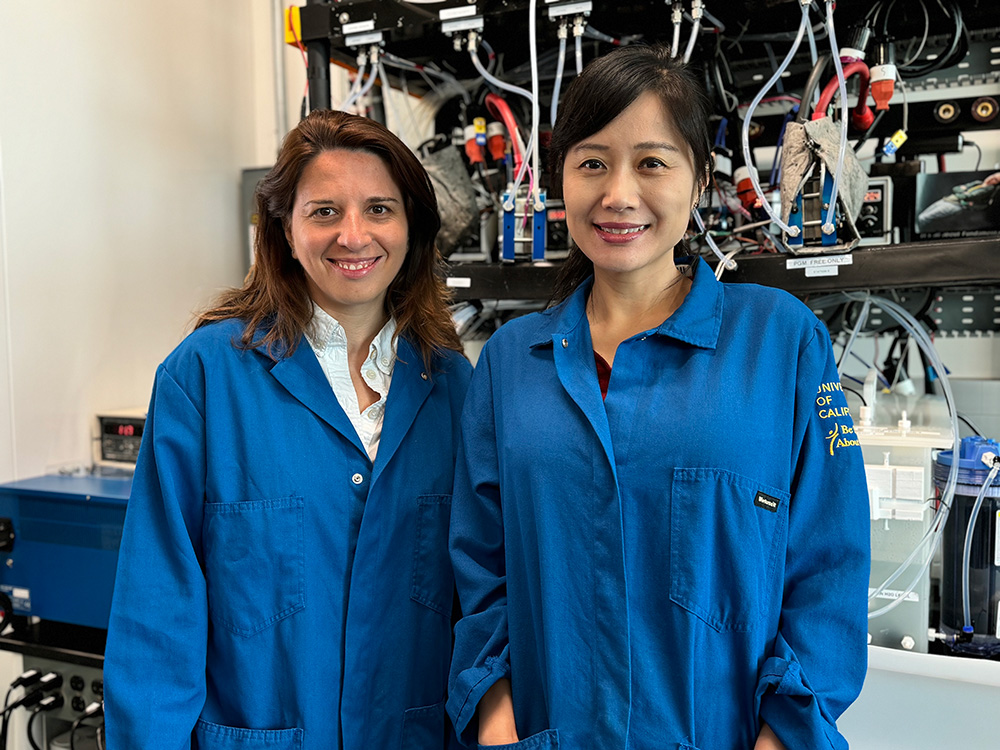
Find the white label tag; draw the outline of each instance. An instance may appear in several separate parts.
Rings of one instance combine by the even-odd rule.
[[[456,32],[470,30],[483,31],[483,16],[477,16],[472,18],[455,20],[442,23],[441,28],[442,33],[446,35]]]
[[[344,40],[345,45],[349,47],[353,47],[371,44],[378,44],[382,43],[384,38],[382,30],[369,33],[350,36],[346,36]]]
[[[344,35],[358,34],[359,33],[373,31],[375,30],[375,22],[373,18],[368,20],[343,24],[341,28]]]
[[[842,255],[834,255],[810,257],[802,257],[788,258],[786,261],[786,270],[802,268],[807,269],[817,267],[823,267],[849,265],[853,265],[853,256],[849,254]]]
[[[454,288],[471,288],[471,284],[472,280],[471,277],[446,277],[446,286]]]
[[[839,266],[823,266],[821,267],[805,267],[805,277],[816,277],[835,276],[839,275]]]
[[[439,20],[444,21],[473,16],[477,14],[476,5],[468,5],[466,6],[439,10]]]
[[[576,2],[563,5],[553,6],[549,8],[549,17],[552,19],[568,15],[576,15],[589,14],[592,10],[593,2]]]
[[[896,600],[900,598],[903,591],[887,589],[882,592],[876,597],[880,599]],[[919,597],[915,592],[911,592],[905,597],[905,601],[915,602],[919,602]],[[869,588],[869,596],[876,590],[873,588]]]

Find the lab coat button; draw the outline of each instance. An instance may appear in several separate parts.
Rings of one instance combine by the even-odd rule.
[[[352,481],[355,485],[359,485],[363,483],[364,479],[363,475],[359,473],[355,473],[352,477]]]
[[[421,372],[420,376],[424,381],[428,380],[428,376],[426,372]]]
[[[364,371],[364,376],[369,379],[374,379],[375,377],[375,371],[371,369],[369,369]]]
[[[565,338],[563,338],[561,342],[564,349],[568,347],[568,340]]]

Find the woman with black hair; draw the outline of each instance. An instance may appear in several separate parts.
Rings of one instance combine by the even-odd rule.
[[[458,623],[447,706],[463,741],[524,748],[718,750],[847,748],[835,721],[859,693],[866,668],[866,603],[869,569],[869,520],[862,457],[840,385],[828,333],[807,308],[782,290],[720,283],[704,260],[677,260],[691,212],[710,180],[707,103],[693,76],[662,47],[627,46],[591,63],[566,93],[550,148],[553,170],[562,181],[568,226],[575,244],[550,309],[506,323],[486,344],[473,377],[464,414],[450,541],[463,617]]]

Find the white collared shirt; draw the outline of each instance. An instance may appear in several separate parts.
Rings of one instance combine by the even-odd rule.
[[[396,357],[395,343],[393,339],[396,328],[394,319],[390,319],[372,341],[368,356],[361,367],[361,375],[366,384],[380,396],[378,401],[361,411],[349,370],[346,334],[341,324],[324,310],[314,303],[314,315],[306,337],[315,353],[339,403],[349,418],[371,460],[375,460],[382,430],[386,402]]]

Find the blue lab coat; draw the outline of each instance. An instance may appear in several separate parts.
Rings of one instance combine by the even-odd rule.
[[[258,350],[242,351],[231,343],[242,332],[242,322],[226,321],[195,330],[158,369],[125,522],[105,660],[107,746],[119,750],[181,749],[366,750],[373,748],[444,749],[450,732],[443,708],[450,652],[453,581],[446,547],[460,412],[472,370],[468,362],[454,351],[439,357],[427,372],[416,349],[401,336],[374,466],[337,400],[310,346],[303,340],[292,355],[274,361]]]
[[[557,307],[506,323],[488,342],[477,365],[466,403],[449,541],[463,615],[457,626],[447,708],[464,743],[476,741],[475,709],[486,690],[500,677],[511,678],[520,748],[579,750],[751,750],[763,720],[791,750],[847,748],[834,722],[859,693],[866,668],[869,518],[862,458],[839,381],[827,331],[811,312],[786,292],[757,286],[719,283],[706,263],[696,262],[692,288],[680,308],[659,327],[625,340],[616,351],[607,399],[602,404],[585,306],[590,282]]]

